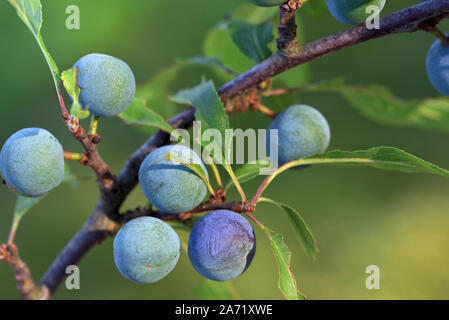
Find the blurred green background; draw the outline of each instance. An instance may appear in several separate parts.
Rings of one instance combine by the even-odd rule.
[[[301,212],[316,236],[320,252],[316,261],[310,261],[297,242],[285,216],[273,206],[261,204],[256,215],[262,222],[286,236],[286,241],[293,253],[292,267],[301,291],[315,299],[449,299],[449,180],[440,177],[421,174],[404,174],[367,168],[319,166],[281,175],[267,191],[266,196],[291,205]],[[81,12],[81,30],[65,29],[66,7],[76,1],[58,0],[44,0],[44,36],[47,46],[61,69],[68,69],[79,58],[90,52],[106,53],[124,59],[134,71],[138,83],[143,83],[164,66],[169,66],[177,58],[194,56],[202,53],[202,42],[208,30],[241,4],[242,0],[213,1],[197,0],[181,1],[143,0],[76,0]],[[0,140],[2,144],[13,132],[25,127],[38,126],[50,130],[69,151],[82,151],[61,122],[53,85],[47,66],[31,35],[6,1],[0,1]],[[344,76],[350,84],[380,84],[391,88],[396,95],[406,98],[420,98],[437,95],[428,82],[425,74],[424,61],[427,50],[434,39],[420,31],[414,34],[395,35],[349,48],[311,63],[311,82]],[[29,265],[36,280],[42,275],[58,253],[91,213],[99,194],[91,171],[75,163],[70,166],[83,179],[77,191],[65,185],[53,192],[24,218],[16,239],[22,257]],[[395,146],[443,167],[449,168],[448,134],[380,126],[361,117],[335,94],[309,94],[294,98],[316,107],[328,118],[333,134],[330,149],[356,150],[381,145]],[[81,290],[68,291],[63,284],[55,295],[55,299],[194,299],[194,290],[203,280],[192,268],[184,251],[175,270],[162,281],[149,285],[136,285],[121,276],[114,265],[111,238],[88,253],[79,265],[81,272]],[[250,269],[232,283],[243,299],[282,299],[277,284],[277,268],[264,235],[257,231],[258,251]],[[147,138],[147,134],[114,118],[101,121],[100,132],[104,138],[99,148],[114,172],[118,172],[126,159]],[[346,29],[327,13],[317,20],[300,13],[302,36],[309,41]],[[0,242],[6,242],[16,196],[5,187],[0,189]],[[0,262],[0,299],[19,299],[10,267]],[[265,128],[270,122],[262,116],[251,112],[232,116],[233,127],[248,127]],[[207,71],[201,68],[189,68],[179,76],[173,89],[196,85]],[[381,274],[381,290],[365,289],[365,268],[372,264],[379,266]],[[412,0],[388,1],[386,13],[418,3]],[[125,204],[126,209],[146,202],[138,187]],[[260,180],[246,184],[247,194],[253,195]]]

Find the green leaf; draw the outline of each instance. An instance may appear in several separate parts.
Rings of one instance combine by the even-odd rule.
[[[217,58],[223,65],[237,73],[242,73],[254,66],[254,62],[240,51],[238,47],[234,43],[228,32],[226,23],[221,23],[208,32],[203,44],[203,52],[205,56]]]
[[[270,163],[265,163],[258,162],[254,163],[248,163],[241,166],[235,170],[235,175],[237,178],[240,184],[247,182],[259,176],[260,176],[260,169],[269,167]],[[234,185],[233,180],[229,181],[225,188],[227,191],[230,187]]]
[[[159,71],[144,84],[138,87],[136,93],[136,97],[145,100],[148,105],[152,106],[153,110],[160,114],[165,118],[167,118],[173,115],[176,109],[176,105],[168,99],[170,86],[177,78],[183,66],[182,64],[177,63],[169,67],[164,68]]]
[[[90,113],[88,109],[84,110],[79,102],[73,102],[71,107],[70,112],[71,116],[74,117],[81,119],[85,119],[89,117],[90,115]]]
[[[37,41],[42,52],[52,73],[52,75],[57,92],[59,92],[59,70],[55,62],[47,49],[45,45],[41,34],[41,30],[43,21],[42,14],[42,6],[40,0],[8,0],[11,5],[16,9],[17,13],[20,18],[25,24],[31,32]]]
[[[35,36],[39,35],[42,25],[42,6],[40,0],[8,0],[12,6],[16,7],[17,13],[20,18]]]
[[[194,293],[196,298],[200,300],[240,300],[241,298],[236,290],[232,284],[228,281],[224,282],[220,282],[204,279],[198,287],[194,289]]]
[[[35,198],[31,198],[20,196],[18,196],[15,207],[14,212],[14,220],[15,220],[17,224],[24,215],[25,214],[40,201],[44,198],[44,196]]]
[[[224,138],[225,134],[225,130],[229,128],[229,119],[211,80],[206,82],[203,82],[199,85],[193,88],[180,91],[174,96],[171,96],[173,100],[179,103],[188,104],[195,106],[197,110],[196,113],[197,119],[202,122],[202,126],[206,126],[206,128],[213,128],[219,130]]]
[[[289,162],[280,167],[271,175],[266,178],[257,191],[255,198],[257,200],[272,181],[281,173],[291,168],[305,165],[328,164],[340,164],[347,165],[368,166],[386,170],[392,170],[410,173],[423,173],[434,174],[446,177],[449,177],[449,171],[448,171],[401,150],[393,147],[374,147],[367,150],[356,151],[350,152],[337,150],[314,156]]]
[[[342,96],[350,105],[364,116],[379,123],[389,125],[403,127],[414,127],[422,129],[426,129],[442,131],[449,131],[449,98],[445,97],[441,97],[421,100],[415,100],[405,101],[394,96],[389,89],[377,86],[361,87],[353,87],[343,86],[339,92]]]
[[[165,121],[163,117],[158,114],[147,106],[145,100],[139,98],[135,98],[131,104],[125,111],[118,115],[118,117],[128,124],[134,124],[140,126],[146,126],[155,127],[167,132],[171,133],[174,129]]]
[[[68,93],[73,99],[74,102],[79,102],[79,97],[81,90],[79,86],[77,85],[77,81],[78,67],[76,67],[64,71],[62,72],[60,77],[64,86],[64,87]]]
[[[302,8],[300,10],[308,15],[312,17],[317,18],[321,17],[328,9],[325,0],[307,0],[304,4]]]
[[[169,152],[168,151],[165,155],[165,160],[166,160],[178,163],[187,167],[193,171],[195,173],[202,179],[208,188],[211,193],[212,194],[216,193],[215,192],[210,184],[210,183],[205,172],[201,166],[201,165],[193,163],[193,161],[184,161],[186,160],[180,158],[173,155]]]
[[[296,280],[290,268],[291,260],[291,252],[285,243],[281,234],[277,233],[265,226],[260,226],[266,234],[269,239],[271,243],[272,251],[276,259],[278,265],[279,271],[279,280],[278,285],[283,296],[288,300],[307,300],[307,298],[298,290]]]
[[[270,57],[273,53],[269,47],[269,43],[273,41],[273,25],[271,20],[266,22],[256,25],[238,21],[232,21],[228,23],[227,28],[232,39],[239,49],[243,53],[257,63],[259,63]]]
[[[408,100],[401,99],[393,95],[389,89],[381,86],[353,86],[347,85],[340,79],[328,81],[297,88],[296,92],[334,92],[339,94],[357,111],[363,116],[380,124],[397,127],[412,127],[427,130],[431,130],[449,132],[449,98],[441,96],[434,98],[429,98],[421,100],[414,99]]]
[[[337,150],[328,152],[323,154],[310,157],[303,160],[294,161],[295,165],[310,164],[325,164],[327,163],[353,165],[361,165],[374,167],[379,169],[399,171],[409,173],[423,173],[434,174],[449,177],[449,171],[441,168],[431,163],[425,161],[413,155],[399,149],[392,147],[383,147],[381,146],[359,151],[350,152]]]
[[[219,97],[218,96],[212,81],[206,81],[193,88],[180,91],[174,96],[171,97],[172,100],[178,103],[188,104],[196,107],[196,119],[201,122],[201,128],[202,132],[208,129],[217,129],[220,133],[223,139],[226,135],[225,130],[229,128],[229,119]],[[204,147],[209,148],[218,144],[221,144],[217,147],[223,152],[219,155],[215,154],[211,155],[216,159],[223,160],[223,155],[228,154],[224,150],[230,146],[224,146],[223,141],[214,141],[210,143],[202,139],[201,143]]]
[[[85,119],[89,117],[91,113],[87,110],[84,110],[79,102],[79,97],[81,90],[77,84],[77,80],[78,68],[72,68],[62,72],[60,77],[62,81],[63,85],[67,92],[72,98],[73,102],[70,112],[71,116],[76,117],[80,119]]]
[[[178,63],[188,66],[195,65],[201,66],[210,67],[219,74],[219,79],[225,79],[229,80],[233,78],[237,75],[234,71],[228,68],[217,59],[219,58],[214,57],[196,56],[191,57],[183,59],[177,59]]]
[[[289,216],[289,220],[295,231],[295,233],[299,241],[310,258],[315,259],[318,252],[316,241],[311,231],[305,222],[302,216],[293,208],[289,206],[275,201],[267,198],[260,198],[258,202],[267,202],[273,204],[277,206]]]

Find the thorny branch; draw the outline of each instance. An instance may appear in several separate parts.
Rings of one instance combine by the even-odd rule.
[[[95,171],[101,192],[101,196],[89,219],[60,253],[41,280],[39,285],[34,284],[29,269],[19,257],[17,247],[13,245],[4,245],[0,247],[0,258],[11,265],[15,273],[19,291],[25,299],[49,299],[65,276],[66,267],[77,263],[93,246],[100,243],[107,237],[116,233],[124,221],[136,216],[149,214],[158,215],[163,214],[141,210],[129,212],[123,216],[119,214],[119,209],[128,195],[138,183],[138,170],[142,161],[154,149],[169,143],[169,134],[159,130],[152,136],[128,159],[119,175],[115,177],[101,157],[95,144],[76,119],[71,118],[65,111],[62,118],[76,139],[82,144],[86,152],[87,165]],[[383,18],[380,22],[380,29],[369,30],[362,25],[350,29],[313,42],[301,47],[297,45],[294,11],[302,4],[300,0],[291,0],[280,7],[281,13],[278,44],[280,50],[274,55],[221,87],[218,91],[228,113],[243,111],[250,109],[257,110],[259,103],[258,96],[272,77],[285,71],[339,50],[373,39],[392,34],[412,32],[425,28],[426,23],[437,22],[449,15],[449,0],[434,0],[401,10]],[[243,213],[257,221],[251,214],[255,208],[247,203],[229,202],[204,203],[191,212],[180,214],[176,219],[188,219],[197,212],[226,208]],[[168,121],[175,128],[187,128],[193,123],[195,108],[188,108]],[[176,217],[164,215],[160,218],[171,219]]]

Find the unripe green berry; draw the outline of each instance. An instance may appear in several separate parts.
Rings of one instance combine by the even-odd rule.
[[[324,116],[316,109],[306,105],[293,105],[282,112],[277,116],[268,129],[278,129],[278,156],[279,164],[282,165],[291,161],[325,152],[330,142],[330,128]],[[267,149],[270,154],[270,146],[269,135],[267,135]]]
[[[83,57],[75,63],[74,67],[78,67],[77,83],[81,90],[79,99],[80,103],[85,110],[87,107],[92,114],[105,117],[118,115],[124,111],[131,104],[135,97],[136,85],[133,73],[129,66],[121,60],[111,56],[96,53],[94,54],[89,54]]]
[[[170,145],[156,149],[149,154],[142,163],[139,172],[139,180],[142,190],[149,201],[159,210],[166,213],[180,213],[189,211],[201,203],[207,193],[207,188],[203,180],[194,172],[189,168],[177,162],[164,159],[167,152],[178,158],[186,162],[192,162],[200,165],[207,176],[207,170],[198,155],[191,149],[181,145]]]
[[[180,254],[180,240],[176,232],[166,223],[158,219],[151,217],[141,217],[132,220],[120,229],[114,240],[113,247],[113,251],[115,263],[121,274],[130,280],[139,283],[152,283],[160,280],[169,274],[177,264]]]
[[[63,148],[56,138],[46,130],[38,128],[27,128],[19,131],[12,135],[4,144],[0,156],[0,167],[1,175],[10,188],[24,196],[31,197],[35,197],[42,196],[56,187],[62,182],[64,174],[64,163]]]

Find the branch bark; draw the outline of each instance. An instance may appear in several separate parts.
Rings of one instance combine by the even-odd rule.
[[[107,164],[103,160],[98,152],[97,143],[93,142],[85,130],[80,124],[78,118],[71,117],[67,112],[63,112],[62,117],[65,124],[69,129],[74,137],[82,144],[86,152],[86,157],[83,164],[92,168],[97,176],[98,181],[102,195],[106,197],[109,193],[114,193],[115,182],[115,178]]]
[[[33,280],[30,270],[25,262],[21,259],[19,255],[17,246],[14,244],[5,244],[0,246],[0,259],[9,264],[12,268],[14,272],[17,285],[17,289],[20,293],[23,299],[30,300],[45,300],[49,298],[49,292],[47,288],[43,286],[36,286]]]
[[[346,31],[315,41],[296,50],[280,51],[265,61],[226,84],[217,91],[225,104],[234,98],[245,93],[265,81],[276,75],[294,67],[336,51],[371,39],[375,39],[390,34],[413,32],[419,29],[422,22],[432,19],[440,19],[449,13],[449,0],[433,0],[397,12],[382,19],[380,23],[381,28],[376,30],[369,30],[362,26],[355,27]],[[143,159],[153,150],[169,142],[169,134],[159,130],[141,147],[128,160],[117,178],[112,175],[104,162],[97,161],[99,166],[91,165],[96,173],[99,180],[102,193],[94,211],[81,229],[61,252],[41,280],[40,284],[41,288],[46,288],[51,296],[64,278],[66,267],[76,263],[96,244],[100,243],[107,237],[116,233],[121,224],[120,220],[119,209],[128,195],[138,182],[138,170]],[[178,114],[169,121],[174,128],[185,128],[191,125],[194,118],[194,109],[190,108]],[[83,144],[89,157],[97,160],[101,159],[98,153],[86,139],[87,135],[81,132],[77,139]]]
[[[287,55],[280,51],[265,61],[257,65],[248,71],[242,74],[226,84],[218,91],[222,99],[226,101],[244,93],[249,89],[270,78],[287,70],[324,56],[336,51],[370,40],[392,34],[414,32],[418,30],[422,22],[441,16],[446,16],[449,11],[449,0],[434,0],[398,11],[380,20],[380,29],[376,29],[368,30],[364,24],[313,42],[301,47],[296,51]]]
[[[228,202],[213,202],[206,202],[200,205],[192,210],[191,211],[179,214],[169,214],[162,212],[139,208],[133,211],[129,211],[122,215],[122,219],[119,221],[123,224],[131,220],[139,217],[148,216],[155,217],[162,220],[166,221],[171,220],[176,220],[182,222],[182,223],[191,218],[195,214],[204,212],[208,211],[221,210],[229,210],[240,213],[247,212],[254,212],[256,207],[248,202],[243,203],[238,201]]]

